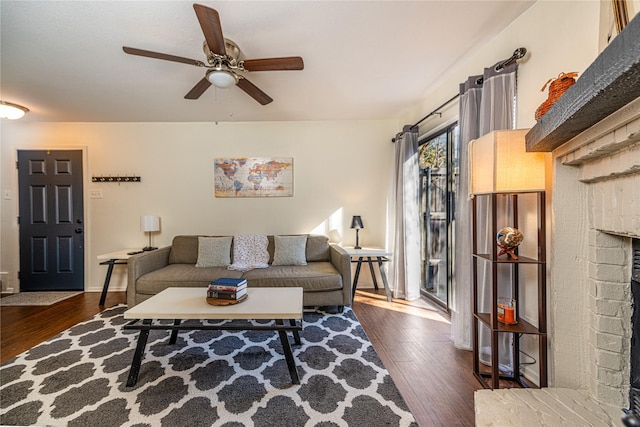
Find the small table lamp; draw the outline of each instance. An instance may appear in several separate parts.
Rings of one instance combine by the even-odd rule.
[[[149,245],[141,250],[148,251],[157,249],[156,247],[152,247],[151,240],[151,233],[156,232],[160,230],[160,217],[153,215],[145,215],[140,217],[140,225],[141,231],[149,233]]]
[[[356,229],[356,243],[354,247],[354,249],[362,249],[360,245],[359,244],[359,229],[363,229],[364,228],[361,216],[353,216],[350,228],[355,229]]]

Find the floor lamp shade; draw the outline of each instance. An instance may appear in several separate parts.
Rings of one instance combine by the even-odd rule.
[[[541,152],[526,152],[525,135],[529,129],[521,129],[519,130],[500,130],[491,132],[475,140],[470,141],[468,145],[469,171],[469,191],[470,195],[478,194],[541,190],[545,190],[545,176],[546,154]]]

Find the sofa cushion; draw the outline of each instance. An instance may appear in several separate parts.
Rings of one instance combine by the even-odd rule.
[[[297,235],[295,236],[274,236],[274,253],[272,265],[286,265],[307,265],[306,256],[306,247],[307,235]]]
[[[269,256],[268,249],[268,237],[265,235],[235,235],[233,239],[233,263],[228,268],[234,270],[244,271],[256,268],[264,268],[268,267]]]
[[[242,276],[241,272],[228,270],[222,267],[196,268],[192,265],[188,264],[170,264],[164,267],[146,274],[137,279],[136,284],[136,292],[142,294],[156,294],[169,287],[203,287],[203,298],[206,294],[206,289],[209,283],[213,280],[222,277],[231,277],[238,278]]]
[[[175,236],[172,242],[171,250],[169,256],[169,264],[194,264],[197,262],[198,252],[198,236],[192,235],[182,235],[178,236]]]
[[[226,267],[231,264],[231,249],[232,237],[228,236],[224,237],[212,237],[198,236],[198,256],[195,266],[199,268],[208,267]]]
[[[247,279],[249,287],[284,287],[291,286],[304,288],[305,293],[310,292],[318,292],[334,290],[339,290],[343,288],[342,278],[340,274],[330,262],[313,262],[303,266],[271,266],[265,269],[250,270],[244,273],[243,277]]]
[[[329,240],[327,236],[321,235],[309,235],[307,239],[306,250],[306,256],[307,262],[324,261],[330,261],[330,249]]]
[[[307,235],[306,248],[306,252],[305,254],[307,262],[324,261],[330,261],[330,247],[328,237],[323,235]],[[268,246],[268,250],[270,257],[269,264],[273,264],[275,249],[274,235],[269,235],[268,238],[269,242]]]

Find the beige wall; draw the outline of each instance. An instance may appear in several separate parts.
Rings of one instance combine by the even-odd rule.
[[[8,273],[2,287],[16,293],[19,289],[16,277],[18,268],[17,179],[14,163],[18,149],[48,149],[75,148],[85,150],[86,258],[86,290],[100,290],[107,267],[97,265],[96,255],[115,250],[145,246],[149,239],[139,230],[139,216],[157,213],[161,218],[162,231],[153,238],[156,246],[168,245],[175,234],[218,234],[255,233],[276,234],[318,232],[326,234],[330,229],[338,228],[347,245],[354,243],[355,235],[349,228],[351,215],[362,215],[366,228],[360,232],[361,245],[384,246],[387,196],[393,151],[390,139],[399,128],[396,120],[375,121],[211,123],[7,123],[2,125],[2,189],[12,191],[12,200],[2,200],[2,242],[0,271]],[[213,158],[233,156],[277,156],[294,157],[294,196],[287,198],[253,198],[233,199],[215,198],[213,192]],[[140,175],[142,183],[91,183],[91,175]],[[125,287],[124,268],[114,271],[111,290]],[[103,199],[90,199],[88,192],[94,189],[102,189]]]

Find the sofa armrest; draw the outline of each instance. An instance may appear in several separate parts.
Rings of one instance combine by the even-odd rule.
[[[161,268],[169,264],[169,255],[171,248],[170,246],[151,251],[145,252],[141,254],[130,257],[128,261],[127,297],[127,303],[129,309],[136,305],[136,282],[138,278],[150,272]]]
[[[342,277],[343,285],[343,297],[346,305],[350,305],[352,301],[352,290],[351,267],[351,257],[341,246],[334,244],[330,244],[330,250],[331,262],[340,273]]]

